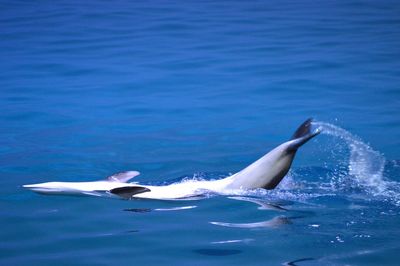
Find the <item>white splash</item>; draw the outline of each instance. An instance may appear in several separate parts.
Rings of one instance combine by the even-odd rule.
[[[367,192],[371,193],[375,196],[383,196],[398,205],[400,204],[400,194],[395,191],[399,184],[396,182],[389,181],[385,179],[383,174],[386,160],[384,156],[379,152],[373,149],[359,138],[343,128],[324,122],[313,122],[313,125],[321,128],[323,134],[339,138],[340,140],[344,141],[349,149],[350,153],[347,166],[347,175],[354,179],[358,186],[365,188]]]

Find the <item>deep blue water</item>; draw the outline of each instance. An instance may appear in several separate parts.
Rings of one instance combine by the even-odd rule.
[[[398,265],[400,208],[400,2],[393,1],[57,1],[0,1],[0,240],[0,265],[7,265],[281,265]],[[136,180],[145,183],[160,184],[195,178],[212,179],[238,171],[290,137],[299,124],[309,117],[315,117],[326,131],[300,149],[289,175],[275,191],[261,190],[242,192],[246,200],[256,199],[275,205],[275,209],[262,210],[254,203],[226,196],[211,196],[207,199],[186,202],[154,201],[128,201],[86,197],[44,196],[21,189],[22,184],[52,181],[84,181],[101,179],[115,172],[137,170],[142,173]],[[271,221],[279,221],[275,226],[252,226],[244,228],[243,224]],[[228,222],[240,227],[220,226]]]

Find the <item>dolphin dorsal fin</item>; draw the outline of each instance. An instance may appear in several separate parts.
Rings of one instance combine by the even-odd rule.
[[[123,183],[128,181],[133,178],[141,174],[137,171],[125,171],[127,172],[123,172],[117,173],[108,177],[107,178],[108,181],[121,182]]]

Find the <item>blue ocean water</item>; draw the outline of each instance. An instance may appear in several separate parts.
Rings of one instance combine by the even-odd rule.
[[[7,265],[164,265],[398,265],[400,208],[400,16],[399,1],[175,1],[18,1],[0,1],[0,228],[0,265]],[[136,180],[143,183],[162,184],[191,179],[214,179],[238,171],[290,137],[299,124],[309,117],[314,117],[325,132],[300,149],[288,176],[275,191],[244,191],[240,197],[215,196],[195,201],[128,201],[86,197],[42,196],[22,189],[23,184],[51,181],[83,181],[98,180],[123,170],[137,170],[142,173]],[[267,209],[252,201],[270,203]]]

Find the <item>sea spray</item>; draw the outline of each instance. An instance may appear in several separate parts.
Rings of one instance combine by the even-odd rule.
[[[375,196],[383,196],[385,200],[393,202],[398,206],[400,203],[399,184],[396,182],[386,180],[383,174],[386,161],[385,157],[379,152],[371,148],[368,144],[364,142],[357,136],[344,129],[332,124],[324,122],[317,121],[312,123],[313,125],[322,129],[322,134],[338,138],[346,144],[350,152],[347,163],[345,165],[347,174],[344,174],[341,166],[338,166],[338,181],[346,181],[345,178],[352,178],[360,188],[364,188],[365,191]]]

